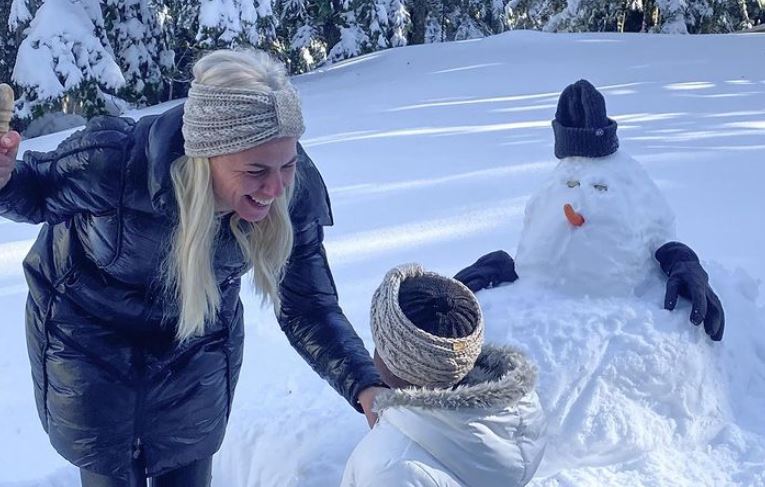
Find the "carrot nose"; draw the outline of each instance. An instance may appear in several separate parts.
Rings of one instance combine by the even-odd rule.
[[[579,227],[583,225],[585,221],[584,217],[573,209],[572,205],[568,203],[564,205],[564,213],[568,221],[573,225]]]

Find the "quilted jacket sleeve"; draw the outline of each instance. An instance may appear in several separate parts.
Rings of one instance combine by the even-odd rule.
[[[278,318],[281,327],[292,345],[311,367],[354,407],[361,412],[356,398],[361,391],[370,386],[384,386],[362,341],[357,335],[338,304],[338,297],[323,245],[323,225],[332,224],[331,213],[325,187],[317,170],[301,148],[298,166],[299,189],[294,198],[299,198],[292,205],[292,218],[295,229],[295,243],[280,286],[281,306]]]
[[[63,142],[53,151],[45,153],[28,151],[17,165],[10,182],[0,191],[0,216],[19,222],[36,223],[47,222],[53,224],[64,221],[81,212],[100,214],[115,210],[119,205],[119,198],[122,192],[124,161],[130,133],[131,121],[114,117],[99,117],[92,120],[85,129],[74,134]]]

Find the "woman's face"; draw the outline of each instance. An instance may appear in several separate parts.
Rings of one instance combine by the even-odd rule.
[[[274,200],[279,197],[294,180],[297,157],[297,139],[293,137],[285,137],[271,140],[255,147],[237,153],[210,157],[210,163],[213,188],[217,211],[228,212],[233,211],[242,219],[252,223],[260,221],[266,217]]]

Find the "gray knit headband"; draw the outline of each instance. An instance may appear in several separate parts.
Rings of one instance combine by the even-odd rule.
[[[299,137],[305,132],[299,97],[289,82],[279,91],[267,92],[211,86],[192,82],[184,108],[182,132],[185,140],[184,146],[186,155],[190,157],[208,157],[234,153],[251,148],[272,139],[280,137]]]
[[[470,290],[458,281],[430,272],[426,272],[419,264],[406,264],[390,270],[374,294],[372,301],[370,320],[376,350],[389,370],[398,377],[414,385],[430,387],[449,387],[460,381],[473,367],[483,345],[484,325],[480,305]],[[470,296],[479,322],[472,334],[461,338],[445,338],[433,335],[419,328],[411,322],[400,308],[398,296],[401,283],[407,278],[423,276],[456,282]]]

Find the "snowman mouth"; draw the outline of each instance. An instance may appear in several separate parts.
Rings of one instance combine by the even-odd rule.
[[[585,218],[572,207],[572,205],[568,203],[564,205],[564,214],[567,219],[573,226],[577,227],[581,227],[585,222]]]

